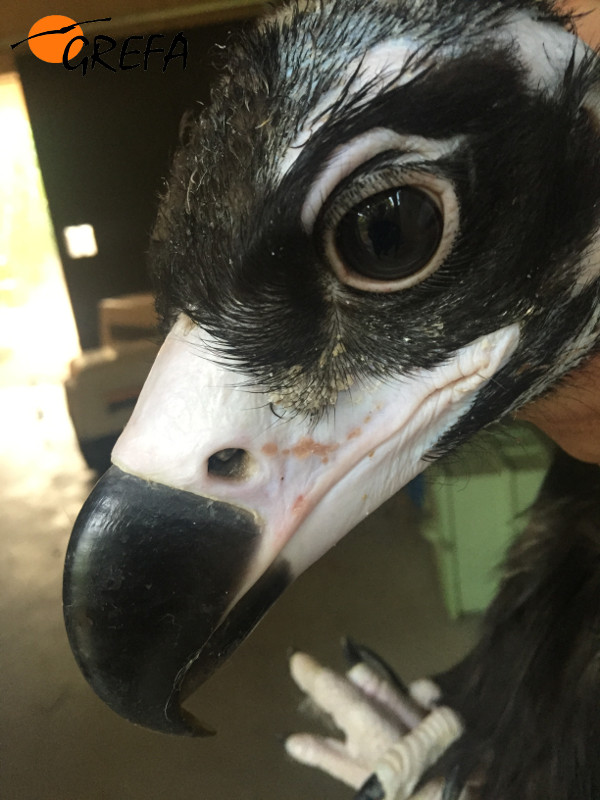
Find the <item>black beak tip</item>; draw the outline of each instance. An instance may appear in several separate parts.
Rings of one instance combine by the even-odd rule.
[[[63,595],[65,623],[71,648],[82,672],[93,690],[110,708],[129,721],[163,733],[193,736],[211,736],[215,732],[181,707],[181,703],[212,674],[246,636],[291,580],[286,563],[273,564],[231,609],[231,596],[235,597],[260,540],[261,531],[256,516],[242,509],[144,480],[112,467],[95,487],[76,520],[65,560]]]
[[[120,716],[132,723],[160,733],[193,737],[208,737],[216,733],[212,728],[201,722],[181,705],[182,699],[186,694],[184,687],[188,666],[184,667],[173,680],[170,689],[159,667],[154,663],[153,668],[140,679],[139,670],[132,676],[131,670],[123,669],[122,660],[117,673],[106,668],[106,660],[96,647],[90,650],[90,619],[82,619],[82,613],[74,609],[72,605],[65,604],[64,611],[65,626],[74,657],[83,675],[98,697]],[[111,650],[107,650],[109,660]]]
[[[217,555],[212,541],[219,542],[221,530],[244,537],[252,544],[257,533],[252,519],[222,505],[216,512],[205,499],[137,478],[112,467],[99,481],[76,520],[66,556],[63,589],[64,619],[71,648],[81,671],[96,694],[116,712],[133,723],[166,733],[204,737],[215,733],[182,708],[180,700],[189,694],[189,678],[199,670],[207,678],[213,670],[201,651],[224,612],[228,589],[234,581],[230,573],[214,576],[212,568]],[[251,546],[239,548],[246,557]]]
[[[208,727],[177,703],[173,706],[168,706],[165,712],[165,716],[168,720],[168,728],[164,728],[159,732],[179,735],[185,735],[200,738],[206,738],[216,735],[216,730]]]

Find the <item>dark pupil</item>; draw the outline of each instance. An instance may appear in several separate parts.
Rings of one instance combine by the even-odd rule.
[[[380,280],[397,280],[412,275],[426,266],[438,248],[442,236],[443,224],[442,214],[433,199],[423,191],[409,185],[382,192],[363,201],[352,209],[341,219],[336,232],[336,246],[339,254],[348,269],[365,277]]]

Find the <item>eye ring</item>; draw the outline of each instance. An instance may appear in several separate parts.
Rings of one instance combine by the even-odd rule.
[[[326,228],[323,238],[324,254],[336,277],[343,283],[363,291],[376,292],[393,292],[413,287],[424,280],[438,269],[449,254],[459,228],[459,206],[454,188],[449,180],[426,172],[411,171],[403,172],[400,180],[384,187],[377,187],[377,191],[361,198],[358,203],[352,192],[345,202],[343,195],[340,203],[327,215]],[[437,243],[431,252],[425,252],[426,259],[423,265],[407,274],[397,278],[386,278],[383,270],[381,276],[374,277],[363,274],[352,267],[348,262],[354,258],[345,258],[339,244],[339,229],[349,215],[366,206],[370,199],[374,199],[398,192],[406,188],[414,193],[418,193],[428,201],[431,209],[428,214],[438,217],[441,229]]]

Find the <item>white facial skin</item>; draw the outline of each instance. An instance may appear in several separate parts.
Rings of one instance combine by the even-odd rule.
[[[255,514],[262,532],[260,548],[250,567],[239,598],[279,554],[288,560],[295,576],[317,560],[351,528],[426,467],[423,458],[445,431],[469,409],[479,389],[492,377],[512,353],[518,341],[518,327],[513,325],[481,338],[461,349],[450,361],[429,372],[424,370],[373,386],[358,387],[340,394],[335,410],[315,424],[301,417],[279,419],[270,409],[267,395],[248,389],[246,377],[211,362],[207,335],[181,317],[167,338],[157,358],[130,421],[113,451],[113,462],[123,471],[179,489],[243,507]],[[230,447],[249,452],[252,466],[243,478],[226,478],[208,474],[208,457]]]

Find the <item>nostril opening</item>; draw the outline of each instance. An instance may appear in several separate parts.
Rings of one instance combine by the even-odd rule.
[[[251,475],[253,466],[253,460],[250,454],[246,450],[234,448],[229,448],[218,451],[208,458],[208,474],[214,477],[239,480],[247,478]]]

